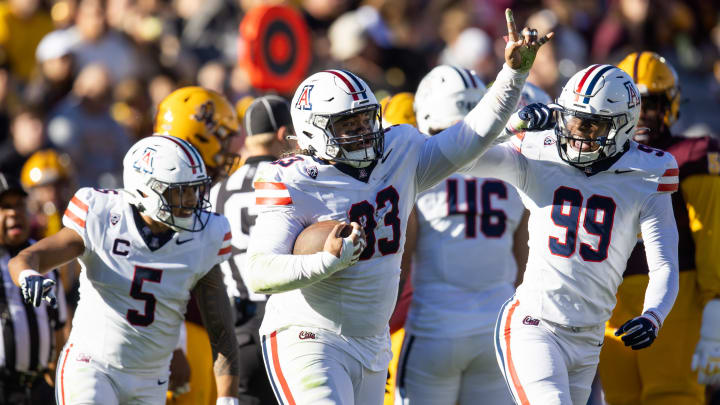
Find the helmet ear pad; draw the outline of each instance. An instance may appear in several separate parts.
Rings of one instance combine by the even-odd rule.
[[[208,224],[210,213],[210,205],[207,192],[211,181],[198,151],[189,143],[181,139],[165,135],[154,135],[140,140],[134,144],[126,154],[123,163],[123,190],[129,198],[129,202],[144,214],[176,231],[187,231],[194,232],[201,231]],[[189,186],[195,195],[194,206],[182,206],[182,198],[189,194],[185,192]],[[167,198],[175,192],[178,198]],[[190,214],[183,214],[190,209]]]
[[[382,156],[384,144],[384,135],[380,115],[380,106],[373,93],[364,81],[352,73],[344,70],[328,70],[316,73],[307,78],[299,85],[291,102],[291,115],[299,148],[325,160],[344,163],[358,167],[367,166]],[[365,117],[368,121],[365,130],[348,134],[338,132],[337,123],[344,119],[351,119]],[[359,144],[366,145],[361,151],[354,148]]]
[[[636,132],[641,103],[639,90],[627,73],[612,65],[591,65],[572,76],[563,88],[557,102],[562,108],[556,127],[558,151],[563,160],[575,166],[584,167],[613,156],[624,151],[625,147]],[[599,135],[600,148],[595,153],[577,153],[571,149],[579,138],[568,135],[572,132],[565,127],[568,116],[576,116],[591,120],[606,121],[610,124],[606,136]]]

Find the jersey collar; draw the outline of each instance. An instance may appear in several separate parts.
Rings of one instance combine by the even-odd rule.
[[[153,234],[149,227],[144,221],[136,207],[131,205],[135,224],[139,233],[145,244],[151,251],[155,251],[159,249],[172,239],[176,232],[170,229],[159,234]]]

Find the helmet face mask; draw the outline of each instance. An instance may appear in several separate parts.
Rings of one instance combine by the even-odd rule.
[[[130,203],[138,208],[140,212],[176,231],[198,232],[204,229],[208,222],[211,214],[208,193],[211,182],[199,152],[187,142],[178,138],[162,135],[157,135],[142,139],[134,144],[127,153],[123,162],[123,190],[129,195]]]
[[[556,122],[555,131],[557,139],[556,144],[560,158],[571,165],[582,168],[624,152],[635,132],[640,111],[640,100],[639,91],[627,74],[621,70],[611,65],[593,65],[573,75],[564,87],[556,103],[563,108],[556,112]]]
[[[299,148],[310,154],[327,161],[344,163],[354,167],[367,167],[382,156],[384,148],[384,134],[380,114],[380,106],[372,92],[362,80],[350,72],[342,70],[329,70],[313,74],[300,84],[291,102],[291,114]]]

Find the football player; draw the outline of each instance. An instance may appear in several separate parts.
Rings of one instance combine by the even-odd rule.
[[[529,31],[521,38],[515,29],[511,11],[507,10],[509,40],[505,53],[506,63],[491,90],[462,121],[432,137],[425,136],[408,124],[382,129],[378,102],[366,83],[350,71],[326,70],[312,75],[300,84],[290,105],[298,144],[304,152],[263,167],[255,183],[257,204],[263,206],[252,233],[247,259],[249,286],[256,291],[270,294],[261,331],[266,368],[274,385],[280,403],[317,404],[380,404],[383,400],[383,388],[391,355],[388,322],[396,300],[406,224],[417,193],[431,187],[480,155],[492,144],[514,110],[528,71],[539,48],[552,34],[540,38]],[[297,234],[310,224],[329,218],[353,223],[353,235],[343,239],[331,231],[321,252],[308,255],[291,255]]]
[[[80,299],[74,318],[71,335],[60,357],[56,380],[58,403],[63,404],[161,404],[165,402],[170,359],[177,342],[190,292],[196,297],[213,349],[218,394],[217,405],[236,404],[238,357],[231,310],[218,264],[227,259],[230,252],[230,227],[225,217],[210,213],[205,193],[211,182],[198,151],[188,143],[175,137],[160,135],[141,139],[127,153],[123,162],[124,188],[119,190],[80,189],[74,195],[63,218],[64,229],[23,250],[8,263],[14,282],[21,286],[25,300],[37,306],[43,299],[52,300],[52,282],[41,275],[51,269],[76,258],[81,262]]]
[[[235,142],[238,138],[239,122],[234,107],[224,96],[212,90],[197,86],[190,86],[177,89],[160,102],[155,118],[155,132],[174,136],[185,140],[198,150],[206,166],[213,185],[230,176],[241,165]],[[191,370],[188,393],[186,384],[177,389],[172,378],[168,398],[175,405],[204,405],[212,403],[215,398],[212,362],[212,355],[207,334],[196,307],[195,300],[191,298],[186,316],[187,344],[187,361]],[[176,352],[177,361],[182,361],[182,352]]]
[[[635,141],[673,154],[679,166],[679,192],[672,195],[672,200],[679,237],[679,292],[672,312],[664,323],[662,334],[650,349],[637,352],[628,350],[613,334],[628,315],[642,308],[642,293],[647,285],[649,267],[646,259],[643,241],[639,240],[628,261],[623,283],[618,290],[617,304],[607,325],[607,341],[601,353],[599,370],[607,402],[614,405],[632,404],[651,405],[705,405],[703,384],[720,383],[720,264],[716,258],[716,249],[720,242],[720,147],[712,137],[685,138],[672,136],[670,129],[678,117],[681,96],[676,72],[664,58],[652,52],[641,52],[628,55],[618,66],[630,75],[639,89],[642,101],[642,107]]]
[[[678,290],[677,239],[670,194],[678,187],[677,165],[672,155],[632,141],[640,111],[640,94],[632,79],[622,70],[610,65],[593,65],[575,74],[564,86],[556,105],[531,104],[520,111],[529,129],[541,132],[519,132],[508,142],[491,148],[468,172],[500,178],[516,187],[529,211],[529,258],[523,281],[512,298],[504,304],[496,322],[495,339],[497,360],[517,404],[585,404],[588,399],[604,336],[604,324],[610,317],[617,289],[639,232],[643,232],[650,271],[644,305],[616,330],[625,345],[637,350],[651,345],[671,309]]]
[[[415,211],[419,225],[413,275],[413,298],[406,326],[407,333],[403,347],[397,384],[398,404],[473,404],[480,398],[491,404],[511,404],[512,400],[496,362],[493,345],[493,325],[500,307],[513,294],[517,268],[513,248],[516,231],[523,217],[524,208],[515,188],[499,180],[453,174],[443,182],[419,195]],[[442,64],[429,72],[420,83],[415,98],[416,116],[420,131],[431,134],[444,130],[463,118],[479,101],[486,92],[485,85],[473,71]],[[526,237],[517,244],[528,246]]]

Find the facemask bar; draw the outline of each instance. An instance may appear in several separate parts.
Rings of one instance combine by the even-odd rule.
[[[203,230],[207,225],[210,215],[211,204],[209,200],[209,190],[212,179],[208,178],[203,180],[191,182],[170,184],[156,180],[152,180],[149,187],[159,195],[161,203],[157,214],[158,220],[176,230],[181,230],[191,232],[198,232]],[[182,205],[182,197],[188,187],[192,187],[196,196],[196,204],[192,207],[186,207]],[[177,209],[186,208],[192,208],[192,213],[190,217],[186,218],[173,216],[173,211],[176,207]],[[179,202],[178,204],[171,204],[165,196],[166,191],[170,194],[177,193]]]
[[[616,149],[615,134],[627,124],[627,120],[625,114],[613,116],[603,116],[571,110],[565,109],[556,111],[557,124],[555,128],[557,139],[556,143],[560,157],[569,164],[580,167],[584,167],[613,155]],[[594,139],[574,137],[566,127],[571,118],[576,118],[582,121],[582,126],[586,123],[598,123],[598,127],[606,127]],[[572,147],[571,143],[575,144],[580,143],[578,150]],[[585,145],[590,145],[591,149],[583,150]]]
[[[380,158],[384,150],[384,132],[382,127],[379,107],[373,104],[340,113],[329,115],[317,115],[313,117],[313,124],[325,132],[327,141],[326,151],[329,156],[334,156],[333,161],[344,162],[371,162]],[[336,128],[336,124],[353,116],[368,114],[371,121],[368,129],[358,134],[352,134],[340,137],[342,131]],[[367,144],[368,146],[351,149],[355,145],[362,145]]]

